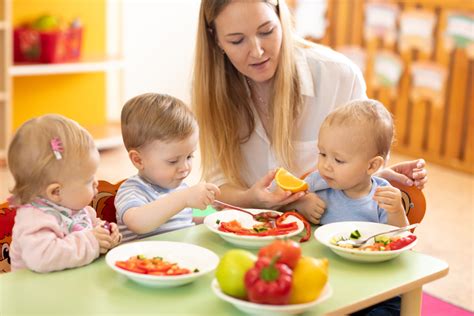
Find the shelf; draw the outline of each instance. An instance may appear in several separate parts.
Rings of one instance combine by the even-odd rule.
[[[119,69],[123,67],[123,60],[116,58],[111,58],[109,59],[84,59],[76,62],[49,64],[19,64],[11,66],[9,70],[10,76],[36,76],[45,75],[64,74],[81,73],[100,72]]]
[[[104,150],[120,146],[123,144],[121,133],[121,128],[119,122],[110,122],[103,125],[85,126],[83,127],[90,132],[93,137],[97,147],[100,150]]]

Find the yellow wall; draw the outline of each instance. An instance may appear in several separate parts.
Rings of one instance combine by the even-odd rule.
[[[15,129],[29,118],[46,113],[60,113],[73,119],[84,125],[101,124],[106,122],[105,97],[106,84],[104,73],[93,73],[91,74],[53,75],[43,76],[19,77],[13,79],[13,125]],[[13,0],[13,22],[15,26],[34,19],[43,14],[51,14],[63,18],[65,22],[79,17],[83,23],[84,31],[82,52],[83,56],[105,56],[106,45],[105,32],[106,0]]]

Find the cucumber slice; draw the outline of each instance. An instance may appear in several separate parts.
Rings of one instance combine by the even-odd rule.
[[[352,239],[357,239],[361,237],[361,235],[359,231],[358,230],[354,230],[356,231],[351,232],[350,237]]]

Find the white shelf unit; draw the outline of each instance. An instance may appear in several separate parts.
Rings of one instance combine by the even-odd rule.
[[[9,75],[14,77],[21,76],[33,76],[48,75],[63,74],[84,73],[120,70],[123,66],[123,61],[119,58],[103,58],[87,59],[87,58],[76,62],[48,64],[16,64],[10,67],[9,71]]]

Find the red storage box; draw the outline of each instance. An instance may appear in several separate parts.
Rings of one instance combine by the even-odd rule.
[[[67,30],[49,31],[39,31],[29,28],[15,28],[13,37],[14,43],[14,62],[28,62],[51,63],[57,63],[77,60],[80,58],[83,27],[71,28]]]

